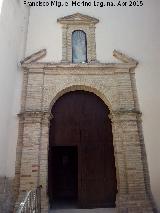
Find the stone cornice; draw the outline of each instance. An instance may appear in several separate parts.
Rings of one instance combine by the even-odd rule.
[[[42,58],[45,57],[47,52],[46,49],[43,49],[27,57],[19,63],[23,64],[21,65],[26,64],[30,64],[37,61]]]
[[[71,24],[69,25],[78,24],[96,24],[100,21],[99,20],[93,17],[87,16],[89,15],[84,15],[80,13],[75,13],[75,14],[67,16],[57,19],[57,22],[61,24]]]
[[[130,57],[125,54],[121,53],[120,51],[114,50],[113,52],[113,56],[124,63],[134,64],[136,67],[138,65],[138,61]]]
[[[119,110],[115,111],[112,111],[109,116],[109,118],[110,118],[112,122],[128,121],[137,121],[141,120],[142,113],[140,111],[134,110]]]
[[[134,110],[115,110],[117,111],[112,111],[109,116],[111,120],[114,119],[118,120],[120,119],[124,120],[122,119],[128,120],[128,118],[132,118],[132,119],[136,117],[137,118],[141,118],[142,114],[140,111]],[[47,111],[38,111],[32,110],[34,111],[24,111],[19,113],[18,116],[19,117],[22,119],[29,118],[36,119],[34,118],[41,119],[45,119],[49,120],[53,118],[53,115]]]
[[[124,69],[128,69],[135,68],[135,64],[127,63],[99,63],[83,64],[61,63],[48,63],[46,62],[42,63],[38,62],[40,63],[26,63],[22,64],[22,68],[29,69],[45,69],[47,70],[57,68],[63,68],[76,69],[81,68],[79,69],[86,68],[103,68],[103,69],[108,68]]]
[[[137,110],[118,110],[116,111],[112,111],[112,113],[110,114],[117,115],[137,115],[141,116],[142,114],[143,113]]]
[[[21,120],[22,121],[26,123],[45,123],[43,122],[47,123],[49,122],[51,114],[50,116],[50,113],[47,111],[22,111],[24,112],[20,112],[18,115],[18,116]]]
[[[36,117],[40,116],[47,115],[50,113],[47,111],[43,111],[35,110],[32,110],[28,111],[22,111],[18,114],[16,115],[20,117],[25,115],[30,116],[36,116],[34,117],[38,116]]]
[[[114,56],[118,59],[124,63],[99,63],[101,62],[87,63],[83,64],[83,63],[78,64],[59,62],[60,63],[48,62],[37,62],[37,61],[45,56],[47,52],[46,49],[43,49],[29,56],[22,61],[21,60],[21,64],[22,68],[27,69],[43,69],[47,70],[56,69],[60,68],[59,69],[63,68],[63,70],[65,69],[69,69],[71,70],[76,69],[77,71],[78,67],[80,69],[86,68],[89,69],[106,69],[110,68],[117,69],[126,69],[135,70],[133,69],[137,66],[138,62],[135,60],[118,51],[114,50],[113,52],[113,56]]]

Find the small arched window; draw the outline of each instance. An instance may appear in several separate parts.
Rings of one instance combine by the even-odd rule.
[[[81,30],[77,30],[72,33],[72,63],[86,63],[87,61],[87,44],[86,33],[83,31]]]

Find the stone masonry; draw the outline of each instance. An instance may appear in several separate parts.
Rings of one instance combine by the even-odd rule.
[[[42,213],[48,212],[47,183],[48,169],[47,171],[48,158],[49,128],[50,118],[52,117],[51,112],[52,107],[58,98],[69,91],[82,90],[92,92],[99,96],[110,109],[110,118],[112,123],[113,141],[116,166],[117,185],[118,191],[116,201],[116,211],[120,213],[150,213],[155,211],[150,188],[148,169],[141,125],[141,113],[139,109],[135,80],[135,69],[138,62],[115,50],[112,54],[122,62],[109,64],[101,63],[96,62],[95,41],[95,34],[91,30],[87,35],[88,42],[92,47],[88,50],[89,54],[89,63],[85,64],[71,64],[71,43],[67,40],[66,35],[71,35],[72,30],[79,29],[78,26],[86,31],[91,25],[94,30],[94,26],[98,21],[87,16],[78,14],[57,20],[63,25],[65,24],[63,35],[63,57],[61,63],[48,63],[36,62],[41,58],[45,56],[47,50],[42,50],[25,59],[22,63],[22,67],[24,72],[24,81],[23,86],[21,111],[19,115],[20,122],[19,127],[19,136],[17,146],[16,175],[15,182],[15,188],[17,195],[17,199],[21,197],[24,192],[35,188],[39,185],[42,185]],[[75,23],[71,25],[68,23]]]
[[[98,19],[88,16],[80,14],[81,13],[77,13],[72,15],[60,18],[56,21],[62,25],[62,62],[72,62],[72,33],[76,30],[81,30],[86,33],[87,41],[87,59],[89,63],[95,62],[96,60],[96,51],[95,32],[95,23],[96,25],[99,21]]]
[[[17,148],[17,156],[21,154],[21,159],[17,158],[17,170],[16,179],[19,180],[19,193],[21,194],[41,184],[43,186],[42,195],[42,212],[47,212],[48,208],[47,191],[47,165],[48,161],[49,119],[51,115],[50,111],[53,105],[58,98],[69,91],[82,90],[93,92],[103,100],[110,110],[110,117],[112,122],[113,140],[116,164],[118,188],[118,192],[117,196],[116,205],[117,212],[153,212],[152,198],[148,186],[149,182],[148,173],[146,169],[146,159],[141,156],[145,151],[141,141],[139,125],[141,114],[137,105],[136,89],[134,87],[133,77],[134,73],[135,63],[105,64],[96,63],[94,64],[56,64],[32,62],[27,64],[27,62],[22,64],[24,71],[24,83],[22,110],[20,114],[20,123],[23,128],[19,130],[24,133],[19,135],[19,142]],[[115,52],[119,57],[119,52]]]

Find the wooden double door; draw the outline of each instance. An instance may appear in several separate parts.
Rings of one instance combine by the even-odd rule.
[[[58,100],[54,105],[52,110],[53,118],[50,124],[50,141],[48,167],[49,171],[48,176],[48,191],[51,204],[53,201],[62,199],[67,200],[76,200],[78,205],[83,208],[106,207],[111,207],[115,206],[116,195],[117,189],[116,174],[114,154],[112,132],[110,119],[108,118],[109,110],[102,100],[93,93],[82,91],[76,91],[67,93],[60,98]]]

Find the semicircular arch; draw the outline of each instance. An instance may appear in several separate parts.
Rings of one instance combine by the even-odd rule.
[[[57,92],[55,96],[53,98],[50,104],[49,109],[49,113],[51,113],[52,108],[56,101],[62,96],[66,93],[73,91],[80,90],[91,92],[98,96],[105,104],[109,109],[111,114],[112,110],[112,107],[110,102],[106,96],[106,95],[102,93],[102,92],[97,89],[90,86],[82,85],[73,85],[68,87],[67,87]]]

